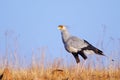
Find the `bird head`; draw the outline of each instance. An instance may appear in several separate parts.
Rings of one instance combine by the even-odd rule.
[[[62,31],[67,29],[66,28],[64,25],[60,25],[59,24],[58,29]]]

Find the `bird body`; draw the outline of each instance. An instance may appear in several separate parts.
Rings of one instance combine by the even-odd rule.
[[[62,25],[59,25],[58,28],[61,32],[62,38],[62,40],[64,44],[65,49],[70,53],[72,53],[74,57],[75,58],[77,63],[81,62],[80,61],[78,54],[82,56],[84,60],[85,59],[86,61],[87,57],[86,54],[94,54],[95,53],[100,55],[104,55],[102,51],[98,49],[85,40],[79,38],[75,36],[72,36],[68,31],[66,27]]]
[[[70,36],[66,42],[67,47],[75,50],[69,51],[72,52],[76,52],[80,51],[83,47],[87,47],[89,45],[85,43],[84,40],[78,38],[74,36],[71,36],[71,38]],[[70,49],[69,48],[69,50],[70,50]]]

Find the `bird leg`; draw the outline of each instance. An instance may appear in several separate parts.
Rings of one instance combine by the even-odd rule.
[[[80,61],[79,57],[77,53],[72,53],[74,57],[76,59],[77,65]]]
[[[81,51],[79,51],[78,54],[82,56],[84,59],[85,61],[87,58],[87,56]]]

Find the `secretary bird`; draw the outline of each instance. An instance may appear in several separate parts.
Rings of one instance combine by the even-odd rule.
[[[96,54],[104,56],[106,56],[102,53],[104,52],[90,44],[88,41],[81,39],[75,36],[72,36],[69,32],[66,26],[62,25],[59,25],[58,28],[61,32],[62,38],[63,43],[66,50],[73,55],[76,61],[76,63],[79,63],[80,61],[78,54],[79,56],[80,54],[85,61],[87,58],[86,54]]]

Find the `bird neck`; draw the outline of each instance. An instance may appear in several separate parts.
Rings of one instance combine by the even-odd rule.
[[[66,30],[61,32],[62,36],[62,39],[64,43],[67,41],[70,36],[70,33]]]

